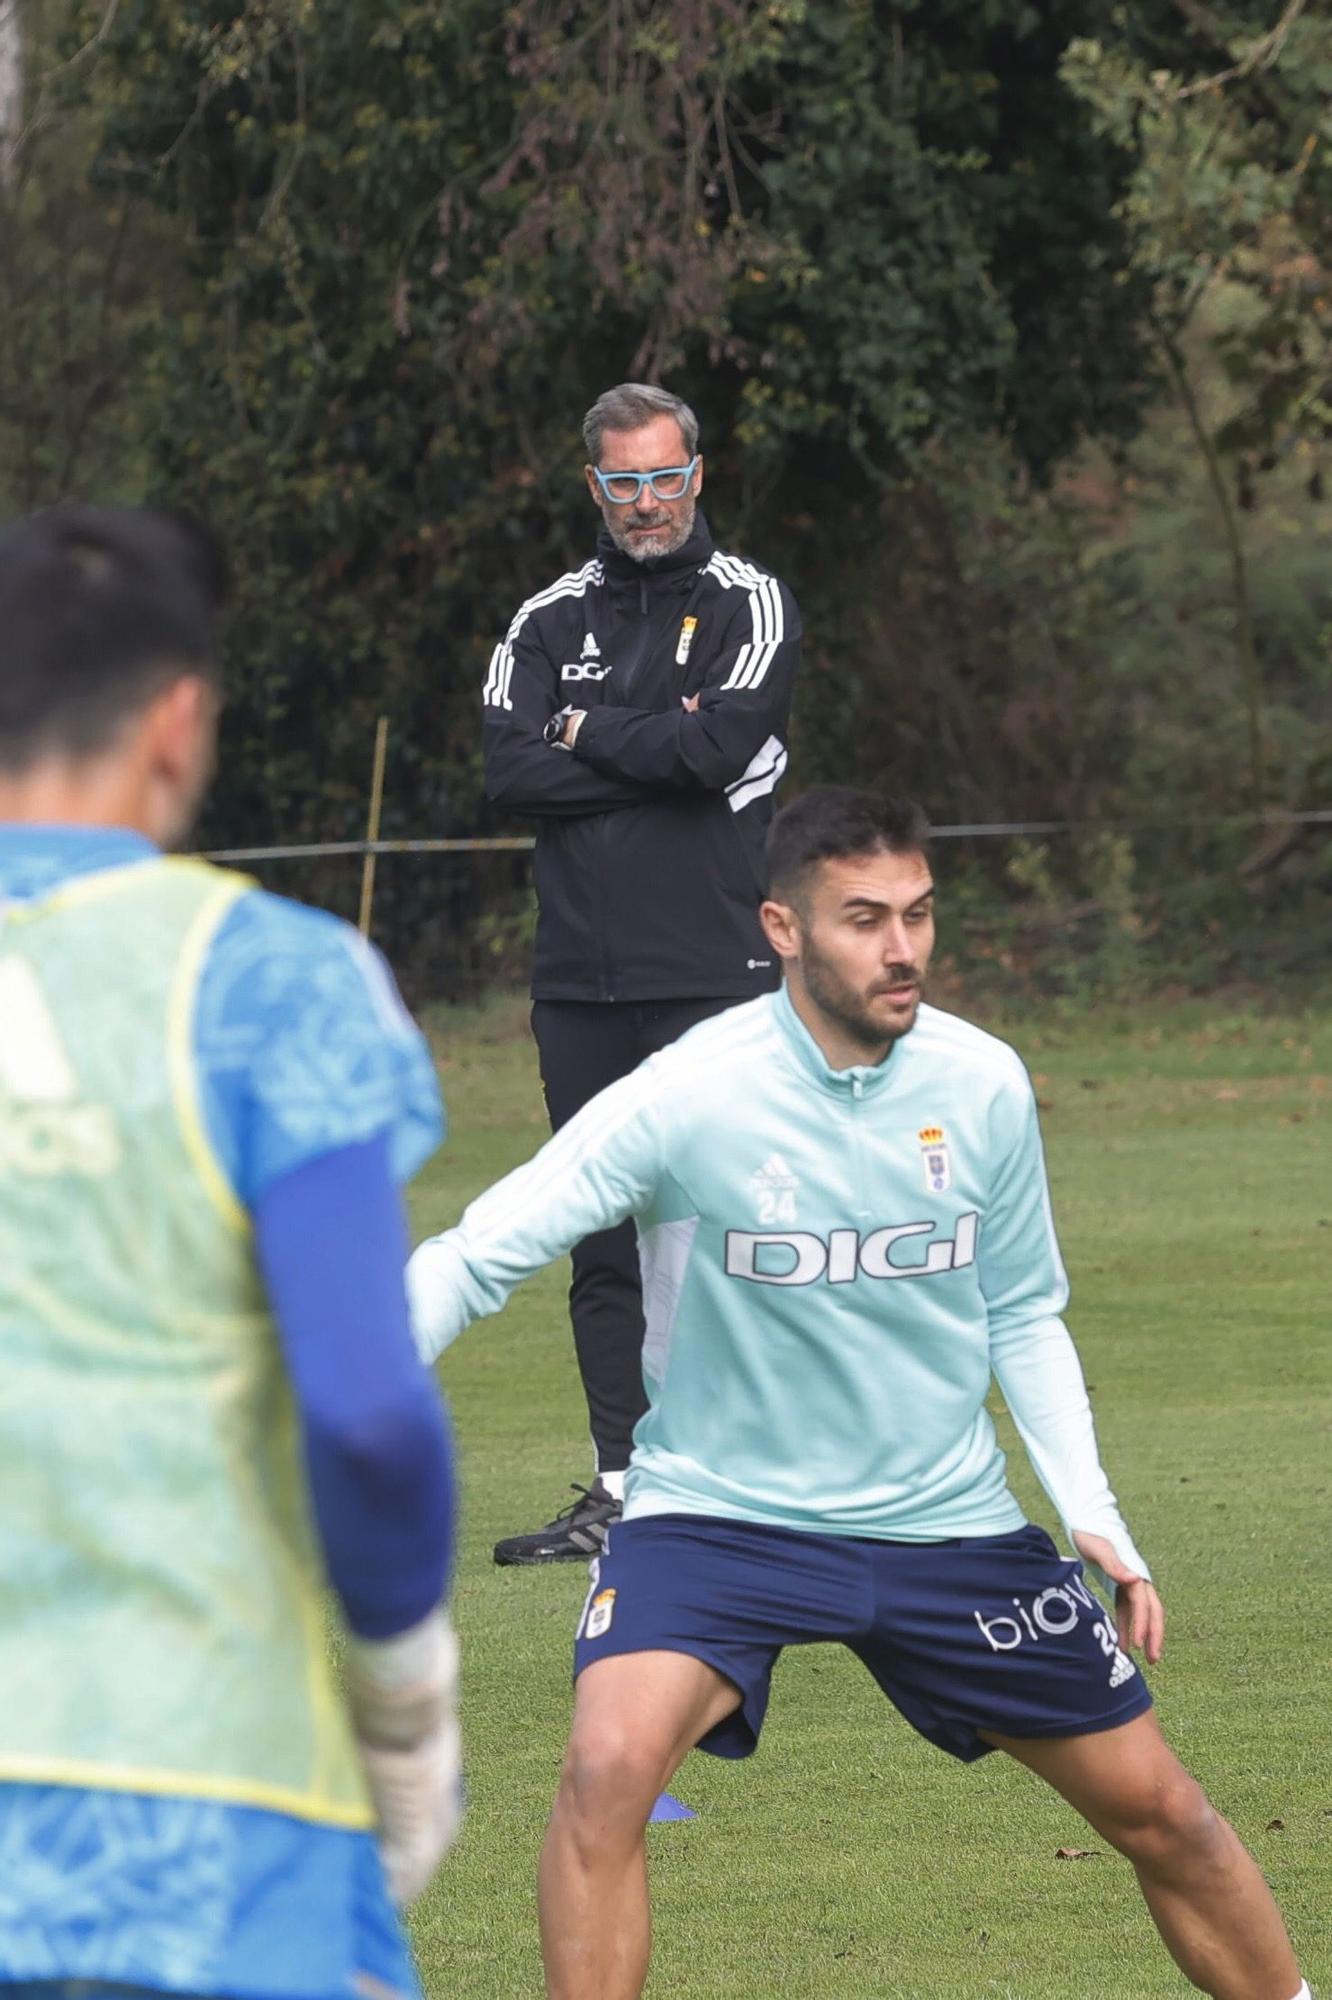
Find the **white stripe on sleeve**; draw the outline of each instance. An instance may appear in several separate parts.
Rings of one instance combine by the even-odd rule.
[[[600,560],[592,560],[579,571],[566,573],[545,589],[523,602],[511,623],[504,638],[495,648],[490,660],[483,690],[483,706],[512,710],[510,691],[514,662],[513,645],[527,619],[536,611],[564,598],[580,598],[602,582],[603,572]]]
[[[757,799],[772,793],[787,769],[788,755],[786,748],[776,736],[770,736],[738,780],[725,789],[732,812],[738,813]]]

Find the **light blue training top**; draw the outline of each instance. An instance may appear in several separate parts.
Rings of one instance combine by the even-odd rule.
[[[383,1134],[387,1138],[395,1179],[407,1181],[440,1144],[444,1130],[437,1078],[425,1041],[404,1008],[384,959],[352,927],[334,915],[254,888],[237,899],[220,926],[203,968],[194,1024],[194,1045],[209,1136],[243,1205],[251,1210],[269,1183],[322,1155]],[[141,834],[114,827],[0,823],[0,904],[33,900],[80,876],[158,858],[159,850]]]
[[[835,1534],[919,1541],[1003,1533],[1023,1523],[985,1401],[993,1373],[1064,1526],[1106,1536],[1129,1567],[1146,1576],[1101,1467],[1081,1367],[1060,1315],[1067,1301],[1030,1079],[1013,1049],[963,1020],[928,1006],[880,1065],[832,1070],[782,990],[711,1018],[594,1099],[531,1160],[470,1205],[458,1226],[418,1247],[407,1274],[414,1321],[424,1352],[435,1354],[475,1318],[499,1310],[514,1286],[589,1234],[633,1215],[639,1230],[647,1328],[643,1366],[651,1406],[637,1428],[626,1488],[625,1517],[684,1512]]]
[[[419,2000],[419,1986],[401,1926],[391,1908],[374,1834],[320,1826],[282,1814],[224,1803],[49,1785],[0,1784],[0,1994],[27,1981],[77,1979],[247,2000],[357,2000],[372,1992],[386,2000]],[[386,1140],[395,1176],[405,1180],[429,1157],[443,1136],[442,1110],[433,1062],[380,957],[349,926],[328,914],[255,889],[241,896],[221,924],[202,971],[194,1028],[194,1046],[210,1137],[243,1204],[252,1209],[272,1182],[323,1156],[380,1136]],[[71,879],[157,857],[151,842],[125,829],[0,823],[0,908],[51,893]]]

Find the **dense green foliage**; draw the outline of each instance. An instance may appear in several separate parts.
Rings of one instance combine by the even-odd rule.
[[[243,567],[235,773],[222,805],[228,827],[336,830],[339,774],[359,806],[368,715],[385,705],[419,766],[395,771],[399,808],[457,827],[476,821],[475,692],[492,637],[517,598],[583,552],[590,522],[577,482],[577,417],[601,384],[629,372],[666,369],[694,393],[707,423],[722,518],[752,547],[773,545],[790,510],[851,510],[871,533],[883,480],[915,463],[925,439],[1011,428],[1018,448],[1045,465],[1086,426],[1126,422],[1140,393],[1141,353],[1112,204],[1122,150],[1100,141],[1055,72],[1074,22],[1037,28],[1035,9],[756,8],[705,0],[671,9],[677,39],[662,39],[660,9],[611,7],[349,6],[330,16],[293,3],[229,21],[213,7],[162,0],[134,11],[112,42],[125,85],[104,165],[125,186],[147,172],[187,220],[200,303],[165,335],[172,367],[154,441],[157,486],[223,519]],[[1085,349],[1087,363],[1051,394],[1052,341]],[[1026,231],[1046,253],[1040,285],[1010,240]],[[1049,100],[1049,117],[1027,116],[1036,88]]]
[[[1167,1604],[1166,1655],[1151,1679],[1166,1733],[1255,1852],[1288,1916],[1304,1971],[1317,1992],[1332,1978],[1325,1895],[1332,1865],[1332,1762],[1325,1723],[1332,1576],[1325,1557],[1332,1372],[1324,1275],[1332,1216],[1323,1164],[1332,1087],[1332,1039],[1325,1020],[1238,1014],[1207,1004],[1056,1017],[1025,1002],[1014,1020],[988,1023],[1014,1040],[1035,1073],[1072,1303],[1106,1464]],[[997,1756],[964,1769],[915,1738],[849,1654],[813,1646],[784,1657],[760,1753],[741,1766],[693,1755],[672,1787],[700,1817],[651,1830],[658,1955],[648,1995],[675,2000],[1183,2000],[1192,1990],[1160,1949],[1129,1872],[1055,1796]],[[412,1920],[429,1995],[446,2000],[513,2000],[538,1993],[534,1864],[568,1726],[568,1647],[586,1586],[582,1570],[496,1571],[490,1544],[547,1516],[585,1472],[585,1421],[565,1316],[565,1268],[552,1268],[457,1343],[441,1364],[463,1452],[464,1538],[458,1581],[470,1811],[464,1839]],[[518,1011],[438,1021],[455,1138],[416,1183],[414,1227],[434,1231],[546,1136],[533,1057]],[[1016,1488],[1036,1519],[1053,1524],[1007,1417],[999,1418]],[[1083,1863],[1057,1860],[1059,1847],[1094,1850]]]
[[[301,0],[70,0],[73,12],[32,1],[31,117],[0,212],[9,286],[0,306],[0,478],[11,506],[69,491],[140,492],[207,512],[233,547],[238,580],[224,768],[204,833],[219,843],[354,837],[361,833],[374,716],[393,722],[385,833],[505,831],[481,800],[477,693],[493,640],[520,598],[587,553],[593,520],[577,477],[579,413],[608,381],[643,374],[684,390],[703,415],[711,517],[724,542],[768,561],[797,589],[811,641],[795,746],[799,778],[887,779],[923,794],[939,820],[1228,812],[1255,801],[1324,804],[1330,594],[1312,559],[1328,413],[1327,329],[1330,27],[1296,3],[1275,38],[1268,5],[998,0],[670,0],[357,0],[332,10]],[[398,862],[380,876],[385,934],[430,979],[461,979],[456,933],[500,963],[522,919],[509,866],[450,877]],[[1020,901],[1055,915],[1069,899],[1111,911],[1111,959],[1153,929],[1126,862],[1101,839],[1016,862]],[[1244,929],[1235,842],[1193,849],[1214,926]],[[347,905],[345,869],[279,879]],[[1293,862],[1295,903],[1320,887],[1318,852]]]

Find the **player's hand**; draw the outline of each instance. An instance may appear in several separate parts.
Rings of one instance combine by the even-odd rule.
[[[354,1727],[379,1825],[381,1850],[391,1898],[401,1908],[423,1892],[458,1832],[462,1816],[461,1740],[457,1716],[458,1645],[448,1616],[440,1610],[411,1631],[383,1643],[353,1639],[348,1647],[347,1682]]]
[[[689,697],[681,696],[683,710],[688,713],[697,713],[700,706],[700,697],[697,693]]]
[[[1161,1658],[1164,1643],[1165,1615],[1161,1599],[1149,1580],[1137,1574],[1123,1562],[1108,1538],[1077,1530],[1073,1536],[1074,1543],[1083,1559],[1098,1568],[1114,1587],[1115,1615],[1120,1644],[1126,1650],[1139,1649],[1151,1665]]]
[[[572,750],[585,717],[587,711],[573,710],[567,717],[561,741],[566,748]]]

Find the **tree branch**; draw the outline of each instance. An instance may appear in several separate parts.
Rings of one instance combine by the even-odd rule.
[[[1252,44],[1244,57],[1224,71],[1182,87],[1174,93],[1175,101],[1182,101],[1272,66],[1279,57],[1295,21],[1304,10],[1306,0],[1289,0],[1283,14],[1271,30]],[[1196,26],[1203,26],[1207,32],[1215,34],[1215,27],[1194,0],[1175,0],[1180,9]]]
[[[1249,740],[1250,784],[1253,806],[1261,811],[1265,792],[1264,755],[1261,722],[1261,672],[1255,641],[1245,553],[1240,529],[1216,445],[1203,419],[1183,355],[1174,336],[1158,325],[1158,340],[1204,463],[1218,508],[1229,553],[1237,628],[1237,643],[1244,686]]]
[[[107,0],[103,15],[93,34],[67,59],[44,72],[38,79],[33,110],[16,134],[3,145],[3,165],[6,172],[11,171],[37,133],[49,123],[51,115],[47,103],[49,90],[53,84],[79,67],[104,44],[110,33],[120,8],[121,0]]]

